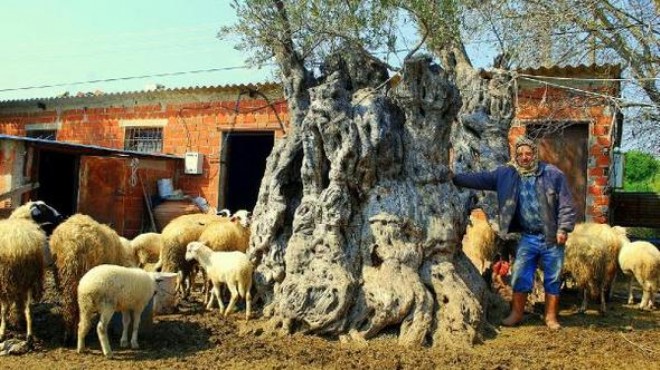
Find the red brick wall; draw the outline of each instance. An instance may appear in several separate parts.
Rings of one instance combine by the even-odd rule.
[[[123,120],[152,119],[166,119],[166,125],[163,130],[163,153],[183,156],[188,150],[204,154],[203,175],[185,175],[181,167],[174,178],[174,186],[183,190],[186,194],[205,197],[213,207],[218,205],[219,172],[220,166],[219,154],[222,148],[222,131],[274,131],[276,139],[283,135],[275,110],[285,125],[288,119],[286,102],[282,99],[271,100],[273,108],[262,98],[253,99],[246,96],[242,97],[237,108],[236,95],[231,94],[231,99],[202,102],[193,102],[181,99],[175,103],[156,103],[88,108],[33,111],[4,115],[0,109],[0,133],[21,136],[26,135],[25,125],[39,123],[61,123],[56,140],[115,148],[124,148],[124,128],[120,125]],[[102,105],[104,96],[89,99],[96,99],[95,105]],[[67,103],[66,98],[61,98],[62,105]]]
[[[517,137],[525,133],[525,121],[576,121],[589,122],[589,132],[588,145],[589,155],[587,173],[587,191],[585,216],[587,221],[602,223],[608,222],[610,196],[608,184],[609,176],[612,165],[612,157],[614,137],[613,126],[615,122],[616,113],[605,100],[586,97],[577,97],[570,94],[569,90],[546,87],[532,89],[527,89],[519,91],[516,119],[509,133],[509,139],[512,144]],[[598,92],[612,94],[612,91],[597,90]]]

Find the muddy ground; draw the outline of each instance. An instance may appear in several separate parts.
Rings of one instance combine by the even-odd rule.
[[[0,369],[133,369],[137,368],[160,369],[373,369],[558,369],[660,369],[660,311],[642,312],[625,304],[625,287],[618,285],[608,313],[604,318],[598,314],[594,302],[586,314],[577,314],[577,292],[569,291],[564,294],[560,313],[563,329],[553,333],[543,326],[539,315],[543,306],[535,306],[535,313],[529,313],[521,326],[514,328],[499,328],[499,332],[470,349],[407,348],[397,345],[394,333],[386,334],[365,344],[345,343],[335,339],[300,335],[281,335],[264,332],[265,319],[257,317],[246,324],[243,312],[237,312],[225,320],[216,312],[204,312],[200,293],[195,293],[191,302],[179,304],[179,312],[156,317],[150,333],[140,337],[140,350],[120,349],[118,336],[110,337],[115,356],[111,361],[103,357],[96,335],[88,335],[88,352],[80,355],[73,349],[61,346],[62,326],[56,294],[50,289],[34,310],[36,347],[25,355],[0,357]],[[9,335],[23,337],[13,326]]]

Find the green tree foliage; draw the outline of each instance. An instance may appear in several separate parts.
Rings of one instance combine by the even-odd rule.
[[[625,164],[624,191],[649,191],[660,192],[660,161],[650,154],[638,151],[628,151],[625,156]]]

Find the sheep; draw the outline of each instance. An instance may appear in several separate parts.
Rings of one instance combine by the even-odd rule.
[[[158,282],[154,273],[150,273],[138,268],[131,268],[113,265],[102,264],[90,269],[80,280],[77,290],[77,297],[80,316],[78,331],[77,352],[82,353],[85,348],[85,337],[90,329],[93,316],[98,312],[100,316],[97,328],[97,334],[104,355],[108,358],[112,358],[112,350],[109,343],[107,331],[108,325],[115,311],[122,311],[122,333],[120,344],[122,348],[128,347],[128,334],[129,324],[132,317],[132,334],[130,344],[132,349],[138,349],[138,331],[142,312],[158,290]]]
[[[113,264],[127,266],[134,266],[134,260],[122,245],[120,238],[116,232],[106,225],[100,224],[87,215],[77,214],[72,216],[56,228],[53,233],[50,241],[55,267],[56,284],[61,294],[63,317],[65,325],[64,341],[67,345],[73,338],[76,332],[75,328],[79,315],[76,297],[78,284],[83,275],[92,268],[101,264]]]
[[[592,296],[600,294],[600,314],[605,314],[607,309],[605,296],[615,277],[617,256],[621,247],[621,241],[617,233],[608,224],[583,223],[575,226],[574,230],[569,234],[566,242],[564,271],[571,274],[577,286],[583,290],[583,300],[578,312],[585,312],[587,307],[587,296],[589,292]]]
[[[215,251],[239,251],[245,253],[248,247],[250,236],[250,223],[249,212],[244,210],[239,210],[228,220],[231,222],[216,222],[212,223],[205,228],[199,237],[198,240],[210,248]]]
[[[36,223],[25,219],[11,218],[4,220],[0,220],[0,312],[1,319],[0,326],[0,341],[4,340],[7,323],[8,312],[12,303],[24,311],[27,329],[26,336],[26,341],[31,344],[33,337],[31,303],[40,299],[43,293],[44,279],[44,266],[43,247],[46,243],[46,234]]]
[[[163,239],[161,234],[151,232],[153,233],[148,233],[140,234],[130,241],[130,248],[136,259],[138,267],[143,267],[148,263],[154,263],[158,261],[163,247]]]
[[[9,219],[24,219],[32,221],[38,224],[40,228],[45,231],[47,236],[51,235],[55,227],[59,225],[66,218],[57,211],[57,210],[42,201],[31,201],[22,205],[14,210],[9,217]]]
[[[615,226],[614,229],[618,232],[623,244],[618,256],[618,262],[621,269],[624,274],[629,276],[628,291],[628,304],[632,305],[634,302],[632,291],[633,278],[635,278],[642,288],[642,298],[638,309],[654,309],[654,297],[660,285],[660,252],[657,247],[646,241],[638,241],[632,242],[627,238],[625,228]]]
[[[250,219],[250,212],[245,210],[239,210],[230,217],[228,223],[226,218],[222,220],[226,222],[216,222],[212,223],[205,228],[198,240],[210,248],[214,251],[239,251],[245,253],[249,245],[251,220]],[[204,275],[204,291],[205,303],[207,302],[209,282]]]
[[[174,272],[179,274],[177,281],[177,291],[181,293],[184,298],[188,296],[191,286],[191,274],[194,262],[186,261],[185,258],[186,247],[189,242],[196,241],[207,226],[212,223],[227,219],[224,217],[213,214],[191,214],[180,216],[171,221],[162,231],[163,244],[159,261],[155,267],[155,271]]]
[[[192,242],[187,245],[185,256],[186,260],[196,260],[207,272],[209,278],[213,284],[212,297],[215,296],[221,311],[225,317],[232,311],[239,295],[245,298],[246,302],[246,321],[248,321],[251,313],[251,295],[250,290],[252,285],[253,273],[253,266],[246,254],[238,251],[226,252],[215,252],[200,242]],[[231,299],[225,311],[220,294],[220,288],[222,283],[226,284],[231,294]],[[210,299],[206,307],[210,311],[213,299]]]
[[[490,225],[487,220],[484,219],[471,214],[469,219],[469,223],[465,233],[466,242],[463,247],[465,252],[474,262],[480,273],[484,272],[486,268],[486,261],[492,261],[496,252],[496,233]]]

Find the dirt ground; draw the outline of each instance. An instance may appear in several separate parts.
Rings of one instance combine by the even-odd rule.
[[[544,327],[540,318],[541,306],[535,306],[535,313],[529,313],[521,326],[513,328],[499,328],[499,333],[470,349],[414,348],[401,347],[396,343],[395,334],[384,335],[365,344],[345,343],[335,339],[312,336],[272,334],[263,330],[265,319],[257,317],[246,324],[242,310],[225,319],[215,312],[204,312],[200,294],[196,293],[190,303],[181,303],[178,313],[156,317],[150,333],[140,336],[140,350],[120,349],[118,336],[110,337],[115,358],[109,361],[103,357],[96,335],[92,333],[87,339],[88,352],[82,354],[61,345],[62,323],[55,293],[50,288],[42,301],[34,308],[36,344],[31,352],[21,355],[0,357],[0,369],[176,369],[214,369],[442,369],[660,369],[660,311],[642,312],[625,304],[624,286],[618,286],[606,317],[599,316],[594,302],[586,314],[578,314],[576,292],[568,292],[563,295],[561,318],[564,328],[558,332],[551,332]],[[24,335],[11,327],[10,335]]]

